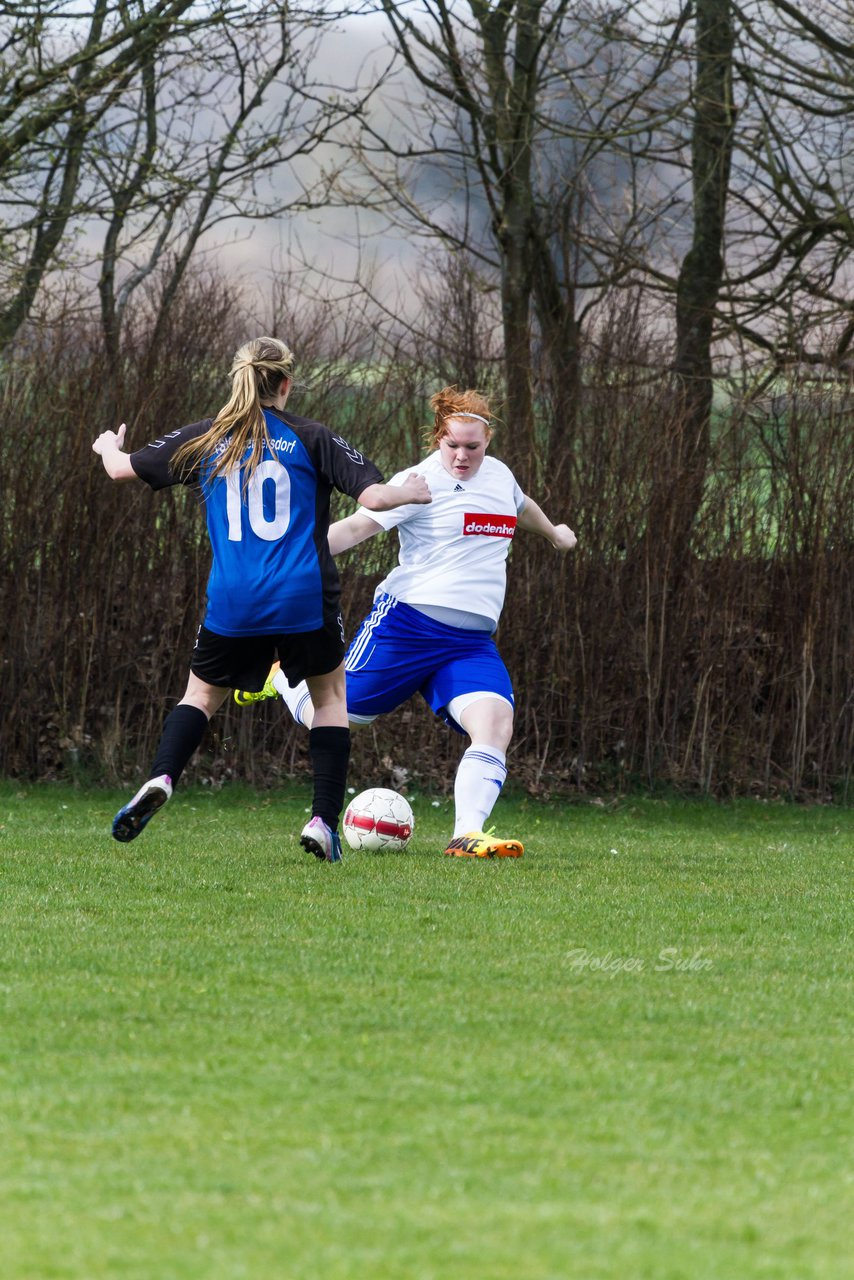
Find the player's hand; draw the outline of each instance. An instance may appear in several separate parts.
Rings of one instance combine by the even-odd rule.
[[[93,451],[103,456],[105,452],[111,452],[117,449],[121,450],[126,434],[126,424],[122,423],[116,433],[110,429],[100,434],[92,444]]]
[[[577,544],[577,538],[574,532],[565,524],[560,524],[555,526],[554,536],[552,540],[553,545],[559,552],[566,552],[572,550]]]
[[[400,487],[407,493],[406,503],[427,504],[432,503],[432,496],[426,481],[423,476],[415,472],[411,472]]]

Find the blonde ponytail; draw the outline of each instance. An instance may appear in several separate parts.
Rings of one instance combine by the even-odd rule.
[[[230,398],[220,410],[207,432],[177,450],[174,460],[176,467],[196,465],[205,457],[218,452],[209,478],[228,473],[242,464],[247,449],[251,447],[251,454],[244,464],[245,480],[249,479],[262,458],[264,447],[270,443],[262,402],[274,400],[278,394],[283,380],[292,377],[295,363],[293,354],[283,342],[275,338],[261,337],[246,343],[235,354],[230,371],[232,386]]]

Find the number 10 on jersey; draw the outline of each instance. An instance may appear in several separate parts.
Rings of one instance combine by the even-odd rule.
[[[252,532],[265,541],[275,541],[281,538],[287,530],[290,519],[290,494],[291,486],[289,473],[278,461],[267,460],[260,463],[245,486],[246,512]],[[243,535],[242,519],[244,508],[241,500],[243,487],[241,472],[239,468],[230,472],[226,478],[228,535],[230,541],[242,541]],[[265,511],[265,485],[266,489],[267,506]]]

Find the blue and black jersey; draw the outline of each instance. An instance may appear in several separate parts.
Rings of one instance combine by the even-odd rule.
[[[332,488],[356,498],[370,485],[384,481],[378,469],[351,445],[322,424],[265,407],[270,446],[247,484],[242,469],[211,479],[215,455],[190,469],[172,470],[171,461],[180,447],[210,429],[212,418],[190,425],[157,439],[129,456],[135,473],[154,490],[180,483],[200,486],[214,559],[208,582],[205,627],[223,636],[283,634],[317,630],[338,616],[341,584],[327,542]]]

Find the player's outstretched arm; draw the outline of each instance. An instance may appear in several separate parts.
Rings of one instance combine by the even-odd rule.
[[[328,531],[328,543],[330,551],[333,557],[343,553],[370,537],[382,531],[382,526],[361,512],[357,512],[332,524]]]
[[[433,501],[428,486],[422,475],[412,471],[401,484],[395,485],[382,483],[370,485],[359,494],[358,502],[368,510],[379,511],[391,510],[400,506],[411,504],[427,504]]]
[[[577,545],[576,534],[565,524],[554,525],[535,502],[526,495],[525,504],[517,519],[517,528],[539,534],[548,540],[556,550],[563,552],[571,550]]]
[[[401,485],[375,484],[367,487],[359,496],[358,502],[367,509],[377,511],[388,510],[407,504],[426,504],[432,501],[428,485],[421,475],[412,472]],[[337,556],[382,531],[382,526],[362,511],[331,524],[328,534],[328,543],[332,555]]]
[[[107,430],[97,437],[92,446],[93,451],[101,456],[104,467],[111,479],[118,481],[125,481],[139,478],[133,468],[128,454],[123,451],[122,446],[124,442],[126,431],[126,424],[122,423],[119,428],[118,432]]]

